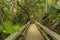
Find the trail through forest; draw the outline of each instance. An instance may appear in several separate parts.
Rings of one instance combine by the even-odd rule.
[[[43,36],[41,34],[35,24],[31,24],[29,29],[28,30],[26,35],[25,40],[44,40]]]

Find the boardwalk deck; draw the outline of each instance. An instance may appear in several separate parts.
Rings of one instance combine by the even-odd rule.
[[[25,37],[25,40],[44,40],[43,36],[42,35],[39,31],[35,24],[31,24],[29,29],[28,29],[27,33]]]

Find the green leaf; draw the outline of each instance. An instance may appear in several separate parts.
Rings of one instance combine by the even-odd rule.
[[[17,31],[22,28],[22,26],[18,24],[17,24],[13,26],[14,31]]]
[[[5,28],[5,30],[6,32],[11,34],[12,32],[13,34],[13,29],[12,31],[13,27],[12,29],[13,24],[9,21],[5,21],[7,22],[3,22],[5,23],[3,24]]]
[[[56,5],[58,4],[52,6],[54,7],[59,10],[60,10],[60,5]]]

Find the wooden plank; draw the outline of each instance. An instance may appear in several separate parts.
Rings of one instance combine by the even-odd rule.
[[[40,29],[40,30],[45,38],[47,39],[45,40],[50,40],[44,31]]]
[[[55,40],[60,40],[60,35],[59,35],[53,31],[48,28],[37,22],[36,23],[48,34]]]
[[[3,40],[15,40],[26,28],[28,24],[29,26],[30,22],[27,23],[27,24],[23,26],[23,28],[16,32],[12,34],[8,37],[5,39]]]
[[[36,24],[36,26],[37,26],[39,30],[45,38],[46,40],[50,40],[44,31]]]
[[[26,34],[25,39],[26,40],[45,40],[41,33],[40,31],[39,33],[39,31],[35,24],[31,24]]]

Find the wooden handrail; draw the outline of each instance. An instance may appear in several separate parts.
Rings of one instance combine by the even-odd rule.
[[[50,40],[46,34],[40,27],[40,26],[36,24],[36,25],[38,29],[42,34],[46,40]]]
[[[8,37],[5,39],[3,40],[15,40],[23,31],[24,33],[24,30],[28,27],[26,26],[30,24],[30,22],[27,23],[27,24],[23,26],[23,28],[16,32],[12,34]]]
[[[59,35],[53,31],[39,23],[40,22],[36,22],[36,25],[37,23],[40,27],[41,28],[49,35],[55,40],[60,40],[60,35]]]

